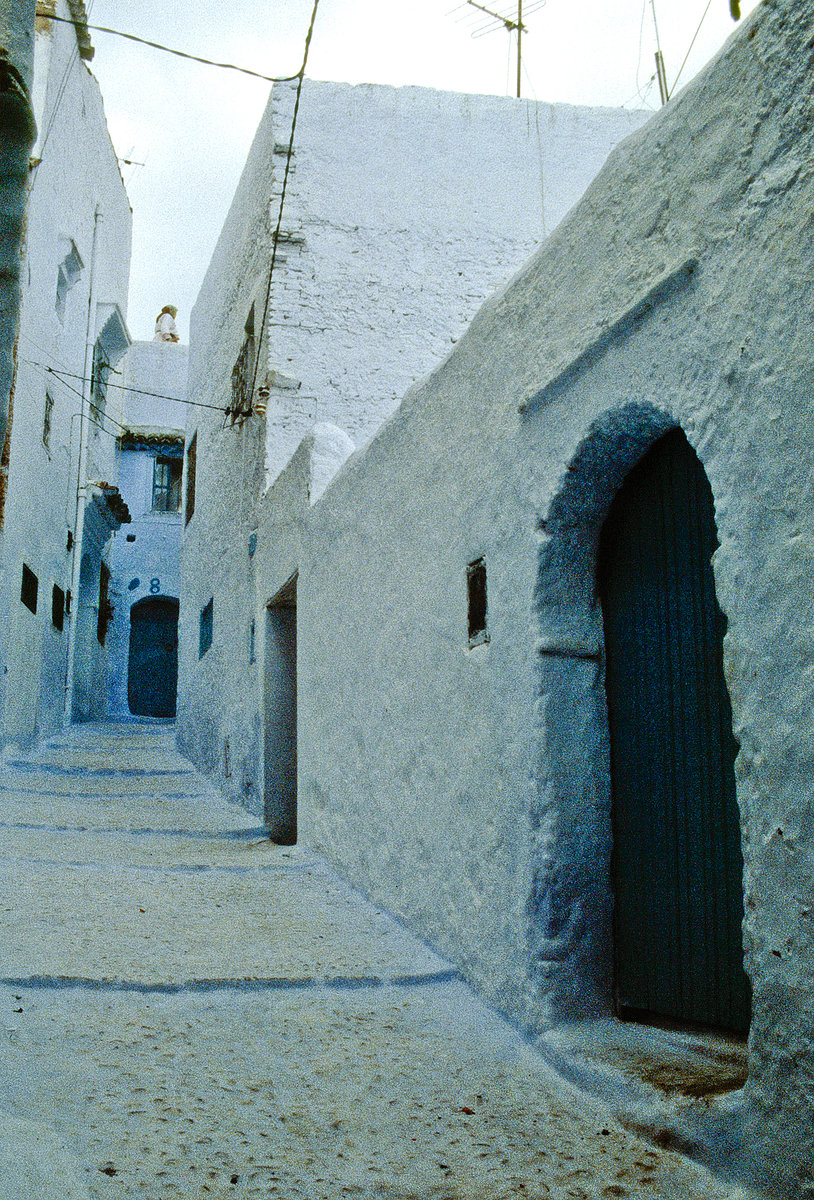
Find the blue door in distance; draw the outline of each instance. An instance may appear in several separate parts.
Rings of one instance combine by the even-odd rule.
[[[174,717],[176,713],[179,603],[177,599],[149,596],[132,605],[128,673],[128,704],[132,714],[158,717]]]
[[[613,503],[601,534],[599,583],[605,633],[606,679],[611,745],[616,1002],[621,1017],[661,1019],[746,1032],[750,1018],[750,992],[742,955],[743,867],[733,765],[736,751],[722,657],[725,619],[717,604],[711,561],[717,542],[712,492],[703,467],[680,429],[663,436],[628,476]]]

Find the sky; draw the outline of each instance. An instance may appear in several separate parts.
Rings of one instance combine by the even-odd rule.
[[[246,75],[189,62],[100,32],[91,34],[96,52],[91,68],[100,83],[113,143],[122,162],[122,171],[135,216],[128,325],[135,340],[152,338],[155,317],[165,303],[176,304],[182,341],[188,338],[189,316],[268,97],[269,85]],[[671,91],[694,36],[696,40],[679,80],[680,88],[710,59],[736,28],[725,0],[524,0],[522,96],[547,102],[656,109],[660,104],[654,64],[656,21]],[[461,0],[320,0],[307,69],[310,78],[356,83],[409,84],[463,92],[514,95],[516,87],[516,44],[503,27],[491,22]],[[291,75],[299,71],[313,0],[200,0],[170,4],[165,0],[88,0],[89,20],[201,56],[241,65],[268,75]],[[504,13],[516,11],[516,0],[485,4]],[[749,0],[741,5],[744,19],[755,5]]]

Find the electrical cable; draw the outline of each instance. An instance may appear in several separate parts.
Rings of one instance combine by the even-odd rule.
[[[306,35],[302,65],[297,77],[297,87],[279,206],[277,221],[273,237],[272,253],[262,319],[260,328],[249,397],[249,413],[251,413],[264,337],[270,304],[273,277],[282,226],[283,213],[292,158],[296,125],[309,51],[319,4],[319,0],[314,0],[310,23]]]
[[[119,436],[112,430],[107,428],[87,413],[85,418],[89,424],[94,425],[109,436],[114,437]],[[99,415],[102,421],[107,421],[123,432],[127,432],[127,428],[105,413],[100,413]],[[84,401],[85,398],[82,392],[63,381],[60,381],[65,388]],[[81,416],[81,410],[78,410],[70,415],[71,422],[76,417]]]
[[[656,111],[652,106],[647,104],[647,95],[656,81],[657,76],[654,72],[642,90],[640,86],[636,92],[618,107],[626,109],[631,102],[637,99],[648,108],[652,112]]]
[[[193,406],[206,408],[221,412],[226,411],[220,406],[148,391],[130,386],[117,384],[108,379],[107,386],[116,388],[120,390],[139,395],[168,400]],[[93,381],[88,377],[59,369],[31,360],[23,359],[27,364],[42,368],[58,378],[65,377],[88,383]]]
[[[72,49],[59,84],[52,108],[49,114],[38,155],[39,160],[34,168],[30,186],[30,193],[34,191],[39,173],[38,169],[43,157],[55,120],[66,90],[72,70],[79,57],[78,43]]]
[[[539,165],[540,179],[541,221],[543,238],[547,237],[545,207],[545,193],[544,160],[541,133],[539,119],[539,110],[540,102],[538,98],[529,72],[525,62],[522,62],[522,69],[526,77],[535,105],[534,114]]]
[[[39,17],[72,25],[76,28],[82,28],[120,37],[178,57],[202,64],[224,69],[230,69],[270,83],[279,82],[292,82],[298,78],[302,71],[293,75],[278,77],[271,77],[247,68],[235,64],[216,61],[172,48],[145,38],[108,27],[75,21],[70,18],[60,17],[38,9],[36,15]]]
[[[505,92],[508,97],[510,94],[511,68],[512,66],[511,60],[512,54],[512,42],[510,37],[508,41],[507,64]]]
[[[59,367],[66,373],[70,374],[70,368],[54,354],[46,348],[37,342],[26,332],[21,330],[19,334],[20,339],[26,342],[43,356]],[[30,365],[46,365],[37,363],[33,360],[22,358],[20,359]]]
[[[127,427],[117,421],[104,411],[98,414],[102,420],[107,421],[112,425],[123,432],[128,432]],[[60,378],[59,382],[64,388],[83,400],[85,399],[84,394]],[[86,418],[90,423],[95,425],[103,431],[111,436],[118,436],[111,430],[106,428],[88,415]],[[50,370],[42,364],[34,363],[29,360],[23,360],[36,367],[38,367],[45,372]],[[71,415],[71,420],[75,416],[81,415],[77,412]],[[56,374],[52,370],[51,374]]]
[[[636,83],[637,93],[641,99],[640,71],[643,45],[643,32],[646,10],[647,0],[643,0],[640,25],[638,52],[636,72]]]
[[[691,52],[710,9],[712,0],[708,0],[708,2],[686,54],[673,83],[672,90],[674,92]]]

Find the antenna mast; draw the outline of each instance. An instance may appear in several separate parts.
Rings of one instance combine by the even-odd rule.
[[[475,8],[490,19],[478,25],[471,34],[474,39],[502,26],[510,34],[517,33],[517,60],[516,81],[517,97],[521,97],[522,49],[522,34],[528,30],[523,23],[523,0],[516,0],[516,19],[513,9],[506,12],[495,11],[474,0],[466,0],[464,7]],[[526,15],[542,7],[547,0],[526,0]]]
[[[669,93],[664,60],[661,48],[655,8],[655,0],[650,0],[655,32],[657,48],[655,58],[660,95],[662,106],[666,104],[669,99]]]

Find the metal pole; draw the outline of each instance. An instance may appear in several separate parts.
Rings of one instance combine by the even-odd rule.
[[[97,293],[96,276],[99,230],[102,217],[98,203],[95,209],[91,252],[87,323],[80,417],[80,423],[71,566],[71,616],[69,629],[65,687],[65,718],[68,725],[72,721],[77,648],[78,623],[80,615],[81,567],[84,532],[88,446],[90,423],[90,391],[95,340],[95,320]]]
[[[663,56],[660,49],[656,51],[655,57],[660,95],[662,105],[666,104],[669,98],[669,95]]]
[[[650,0],[651,9],[653,17],[657,48],[655,58],[662,106],[666,104],[669,98],[669,94],[663,56],[661,49],[655,6],[655,0]]]
[[[517,97],[521,98],[521,53],[522,23],[522,0],[518,0],[517,35]]]

